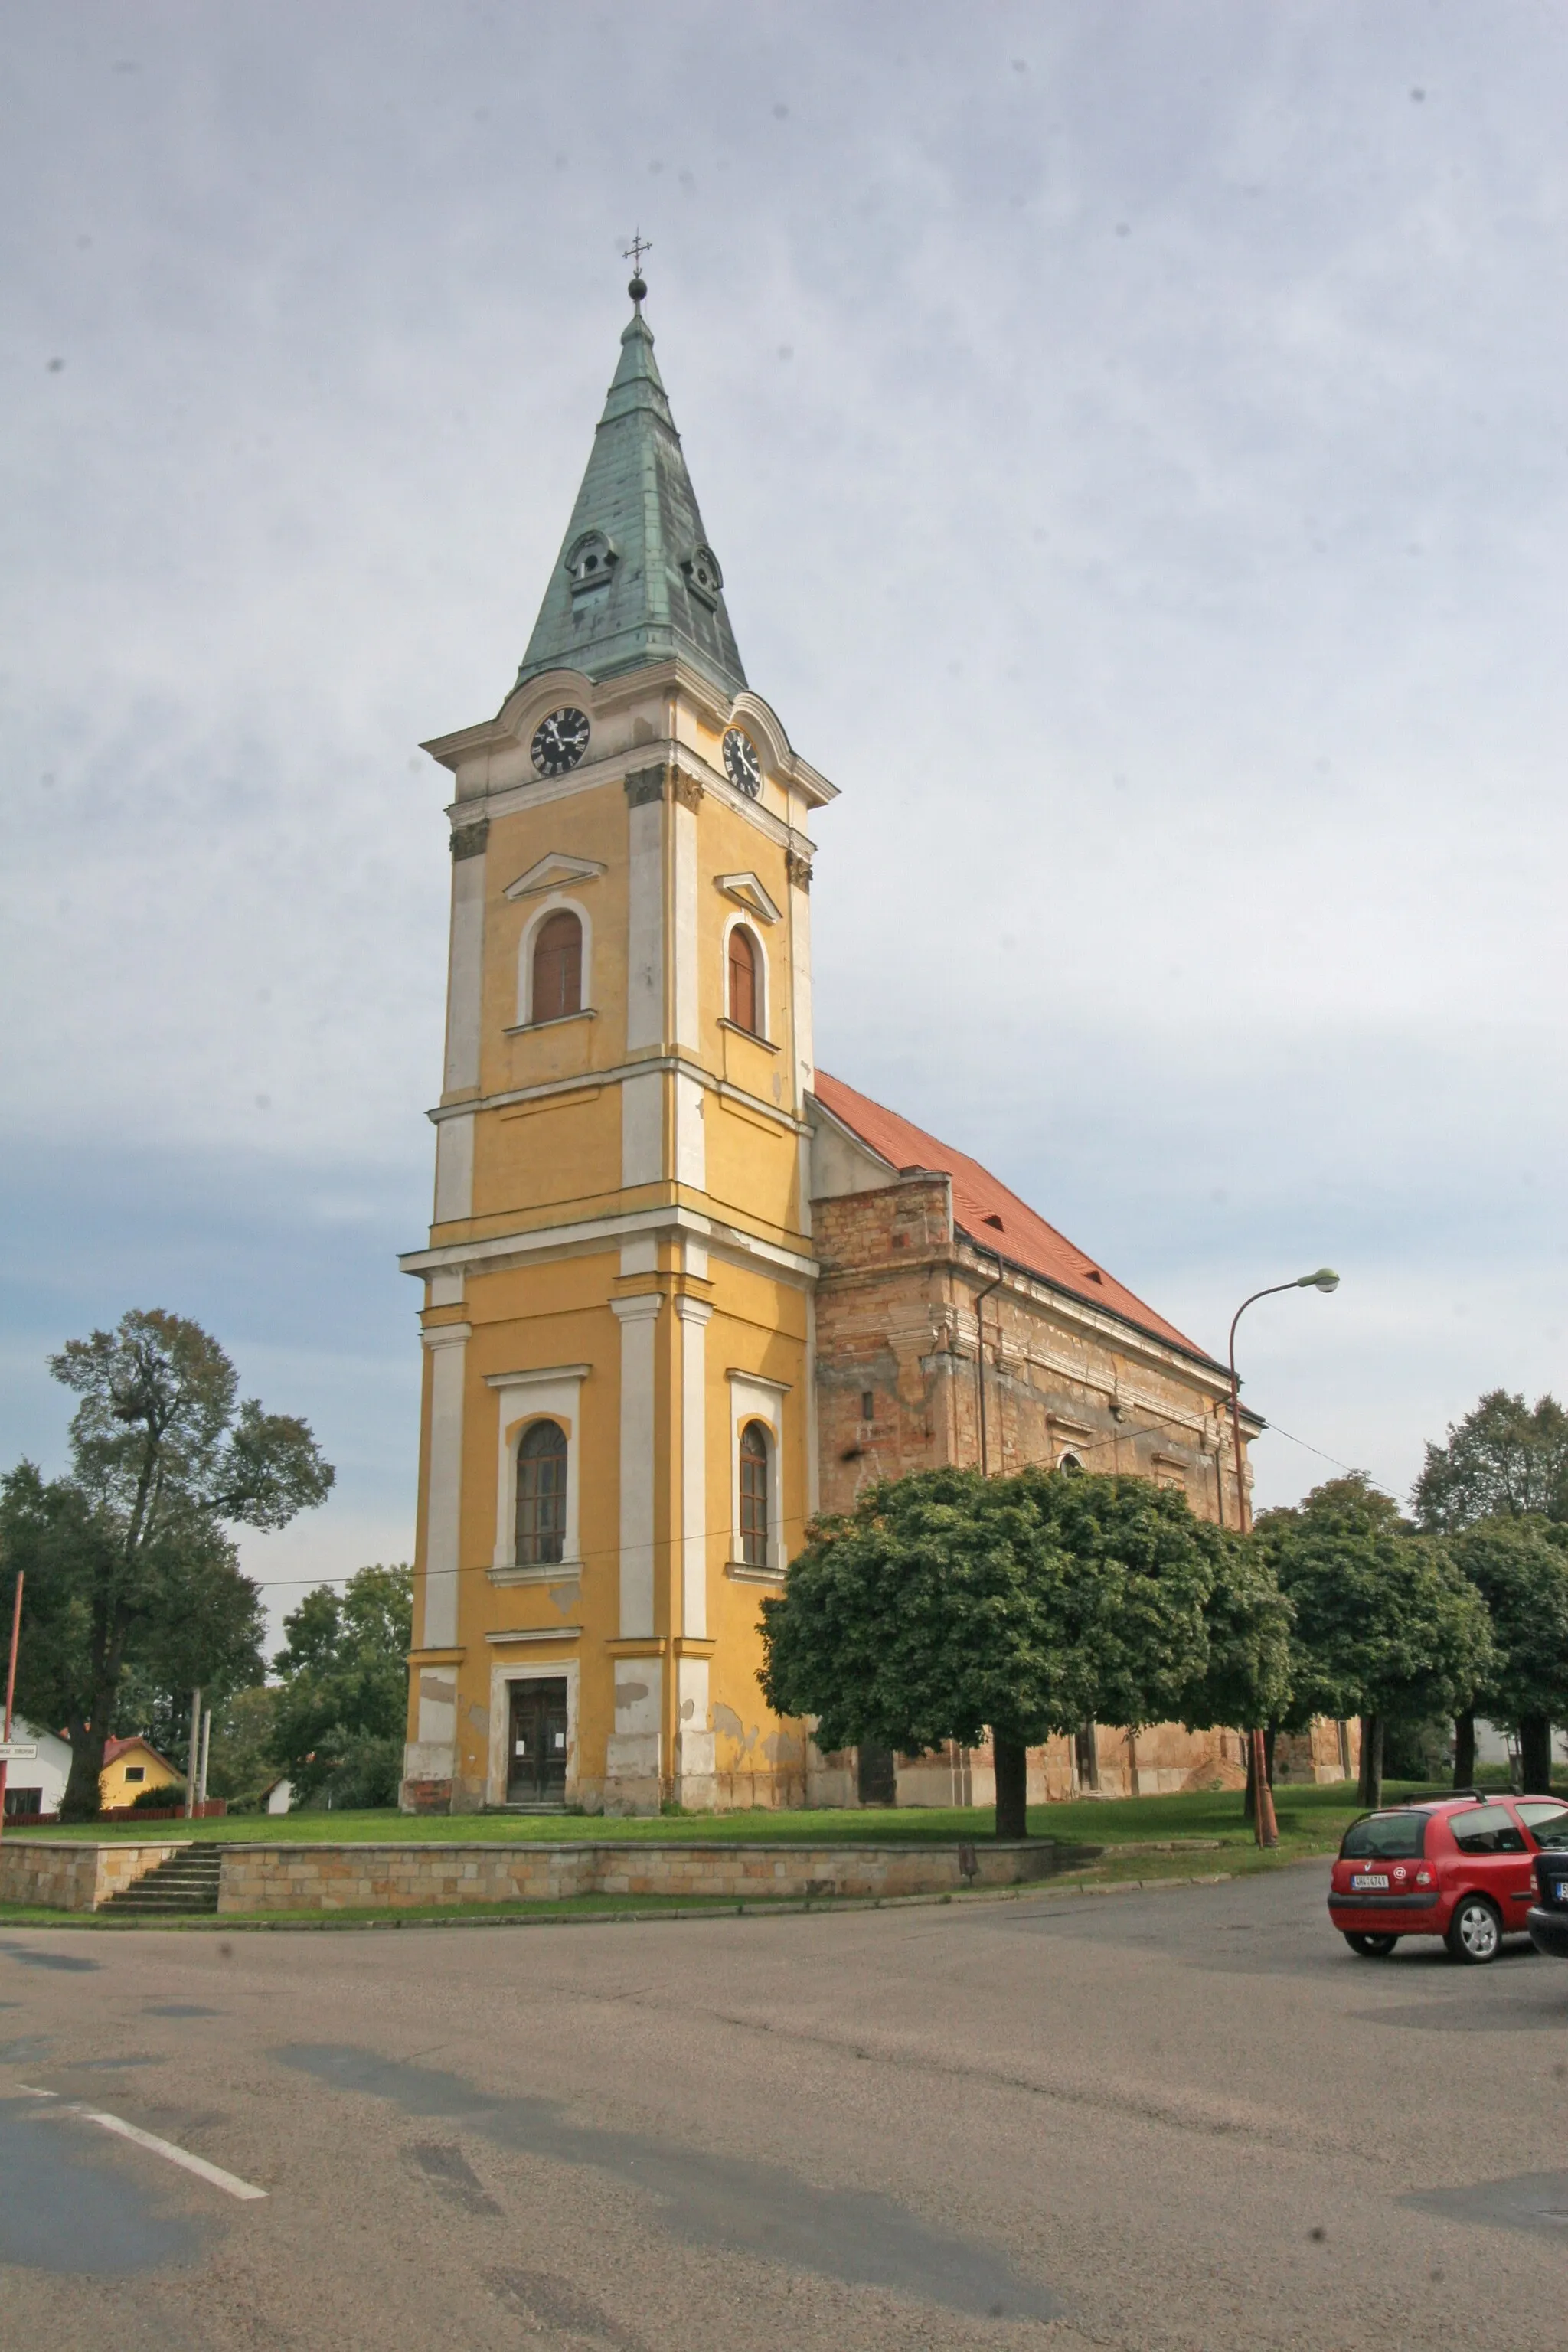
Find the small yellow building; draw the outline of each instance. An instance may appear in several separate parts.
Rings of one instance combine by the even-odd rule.
[[[104,1811],[132,1805],[147,1788],[183,1788],[183,1777],[141,1734],[110,1740],[105,1743],[103,1766],[100,1777],[100,1809]]]

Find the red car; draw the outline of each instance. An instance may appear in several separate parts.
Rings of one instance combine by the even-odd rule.
[[[1392,1953],[1402,1936],[1443,1937],[1454,1959],[1471,1965],[1494,1960],[1505,1934],[1528,1932],[1528,1915],[1536,1899],[1534,1857],[1539,1849],[1568,1846],[1568,1804],[1551,1797],[1484,1796],[1470,1792],[1443,1800],[1406,1804],[1364,1815],[1348,1828],[1333,1868],[1328,1903],[1331,1918],[1358,1956],[1381,1958]]]

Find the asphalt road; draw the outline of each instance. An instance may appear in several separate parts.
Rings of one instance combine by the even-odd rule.
[[[1568,1967],[1513,1948],[1490,1969],[1461,1969],[1418,1944],[1381,1965],[1356,1960],[1327,1926],[1321,1865],[1226,1886],[839,1915],[547,1927],[230,1935],[0,1930],[0,2352],[238,2352],[238,2347],[677,2352],[963,2347],[1315,2347],[1493,2342],[1545,2352],[1568,2335]]]

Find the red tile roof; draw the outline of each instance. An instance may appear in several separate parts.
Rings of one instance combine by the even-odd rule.
[[[130,1749],[141,1748],[168,1769],[174,1770],[142,1735],[132,1735],[123,1738],[110,1738],[104,1744],[103,1763],[106,1768]]]
[[[819,1069],[815,1079],[815,1095],[825,1108],[896,1170],[921,1168],[950,1176],[955,1224],[984,1250],[995,1251],[1014,1265],[1207,1363],[1215,1360],[1094,1263],[976,1161]]]

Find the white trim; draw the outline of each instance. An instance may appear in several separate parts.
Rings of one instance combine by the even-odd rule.
[[[742,1262],[753,1258],[802,1281],[814,1281],[821,1272],[817,1261],[683,1206],[670,1205],[625,1212],[596,1219],[526,1229],[517,1234],[436,1245],[399,1255],[399,1269],[415,1277],[426,1277],[447,1269],[468,1269],[475,1275],[506,1268],[547,1254],[568,1255],[614,1239],[679,1233],[700,1236],[709,1246]]]
[[[784,1567],[783,1528],[784,1397],[788,1393],[788,1386],[731,1367],[726,1373],[731,1397],[731,1517],[729,1553],[730,1564],[745,1566],[742,1531],[740,1445],[742,1428],[752,1421],[762,1425],[769,1440],[769,1464],[767,1559],[764,1573],[781,1575]]]
[[[583,1628],[579,1625],[568,1625],[556,1628],[520,1629],[487,1633],[484,1638],[488,1644],[495,1646],[574,1641],[580,1638]]]
[[[748,871],[714,877],[716,887],[757,920],[772,926],[782,919],[782,913],[757,876]]]
[[[574,1656],[533,1664],[498,1660],[491,1666],[487,1788],[487,1802],[502,1806],[506,1801],[510,1729],[510,1685],[515,1683],[546,1679],[564,1679],[567,1686],[567,1752],[564,1801],[569,1805],[577,1801],[578,1784],[580,1662]]]
[[[582,1415],[581,1386],[593,1369],[584,1364],[486,1376],[486,1384],[497,1392],[498,1424],[497,1517],[492,1571],[547,1567],[553,1578],[565,1580],[573,1570],[581,1570],[579,1513]],[[547,1418],[562,1428],[567,1443],[566,1518],[562,1561],[551,1563],[520,1563],[516,1557],[516,1492],[519,1448],[529,1426]]]
[[[592,1007],[593,934],[592,917],[580,901],[561,891],[552,891],[528,915],[521,936],[518,953],[517,1025],[522,1027],[548,1025],[535,1019],[532,996],[533,969],[533,943],[540,929],[556,912],[568,911],[577,919],[581,928],[580,1004],[577,1014],[550,1016],[554,1021],[574,1018]]]
[[[721,973],[721,1018],[743,1034],[764,1043],[772,1043],[770,967],[767,948],[756,926],[757,918],[748,910],[738,910],[727,919],[722,934]],[[729,946],[731,934],[738,928],[745,929],[752,944],[760,967],[757,977],[759,1027],[750,1032],[732,1021],[730,1011],[729,964]]]
[[[552,850],[506,887],[502,895],[509,900],[516,900],[543,890],[589,883],[601,876],[607,869],[603,862],[578,857]]]
[[[426,1109],[425,1116],[433,1124],[479,1112],[504,1109],[575,1092],[597,1092],[606,1086],[648,1072],[689,1076],[694,1083],[739,1100],[800,1136],[810,1137],[810,1122],[714,1075],[701,1065],[677,1054],[639,1056],[637,1060],[561,1079],[542,1081],[522,1087],[500,1090],[485,1096],[468,1095],[460,1102],[442,1102]]]

